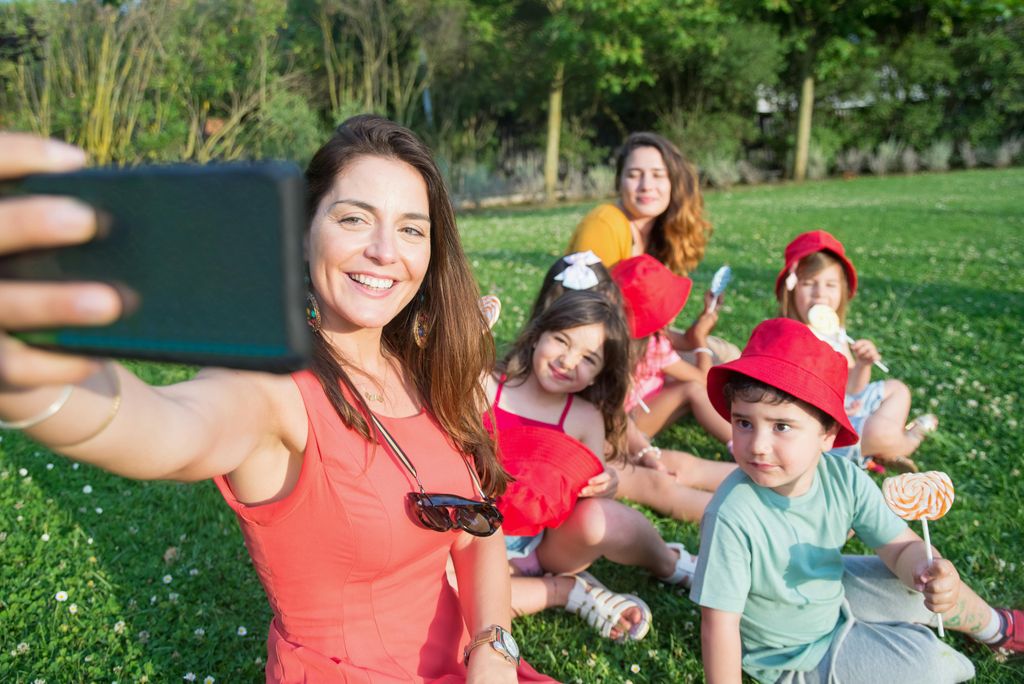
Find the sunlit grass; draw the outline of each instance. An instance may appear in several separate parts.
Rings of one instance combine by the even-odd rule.
[[[914,412],[934,411],[942,421],[940,432],[922,446],[918,457],[924,467],[948,471],[958,488],[952,512],[932,527],[933,540],[977,591],[997,604],[1024,604],[1020,560],[1024,551],[1020,377],[1024,356],[1024,169],[838,181],[747,189],[708,196],[715,233],[703,264],[692,275],[700,292],[721,263],[731,263],[735,272],[717,332],[741,346],[754,324],[776,311],[771,290],[785,244],[798,232],[815,228],[828,229],[845,242],[862,278],[847,324],[852,334],[874,339],[894,375],[914,389]],[[188,674],[221,682],[261,681],[269,608],[243,546],[234,518],[212,484],[133,483],[63,459],[10,431],[0,441],[0,682],[179,681]],[[594,572],[614,589],[637,592],[653,607],[656,626],[644,641],[620,647],[602,640],[580,620],[559,610],[517,621],[514,629],[526,655],[538,669],[570,682],[700,682],[698,610],[684,596],[634,570],[599,563]],[[506,344],[522,324],[543,272],[562,251],[575,224],[589,204],[548,209],[517,209],[466,214],[460,218],[465,244],[483,291],[500,295],[505,306],[495,334]],[[948,638],[976,662],[980,681],[1011,682],[1024,678],[1022,666],[996,663],[985,650],[956,636]],[[725,451],[688,421],[670,429],[660,443],[721,459]],[[698,527],[652,517],[666,538],[696,546]],[[135,368],[151,381],[166,382],[188,375],[188,369],[140,364]],[[697,313],[697,297],[679,319],[686,323]]]

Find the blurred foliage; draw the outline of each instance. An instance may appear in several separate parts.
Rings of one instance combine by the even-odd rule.
[[[549,91],[559,63],[565,72],[560,178],[600,166],[628,131],[654,129],[669,135],[695,160],[747,159],[773,172],[783,169],[793,142],[800,78],[809,72],[816,79],[812,142],[822,163],[832,169],[845,149],[873,150],[890,138],[921,154],[940,139],[993,152],[1024,133],[1024,10],[1019,3],[967,0],[891,4],[867,0],[721,0],[288,0],[147,0],[143,2],[18,0],[0,3],[0,125],[67,139],[85,147],[97,162],[132,163],[181,159],[200,161],[266,156],[304,160],[332,128],[351,114],[373,110],[413,127],[437,152],[451,176],[501,174],[543,146]]]

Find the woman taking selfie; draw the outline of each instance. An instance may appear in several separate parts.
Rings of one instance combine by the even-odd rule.
[[[0,341],[0,420],[56,451],[129,478],[192,481],[213,478],[237,519],[274,614],[268,633],[267,681],[454,682],[548,681],[519,661],[510,629],[509,583],[502,535],[490,499],[503,491],[507,479],[479,417],[486,400],[478,380],[493,361],[492,342],[476,304],[478,293],[459,242],[452,206],[428,149],[409,131],[377,116],[348,119],[316,154],[307,169],[310,221],[305,243],[310,281],[307,313],[315,333],[312,368],[289,375],[205,369],[192,380],[163,387],[149,387],[120,365],[34,350],[5,335]],[[118,297],[103,285],[0,284],[0,329],[108,323],[119,315]],[[0,201],[0,253],[88,241],[96,230],[89,208],[57,197]],[[26,136],[1,135],[0,175],[69,170],[85,161],[76,149]],[[458,597],[445,580],[445,563],[450,553],[462,592]]]

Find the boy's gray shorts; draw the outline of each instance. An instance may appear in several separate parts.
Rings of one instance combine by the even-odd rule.
[[[845,600],[842,609],[848,620],[834,640],[829,651],[814,671],[786,671],[776,684],[848,684],[886,682],[902,684],[937,684],[962,682],[974,678],[975,670],[971,661],[938,638],[926,625],[937,626],[937,617],[925,608],[922,595],[909,589],[897,579],[877,556],[843,556]]]

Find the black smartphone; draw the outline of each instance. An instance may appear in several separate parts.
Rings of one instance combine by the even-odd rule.
[[[125,305],[125,315],[108,326],[18,332],[18,337],[33,345],[91,355],[286,372],[305,366],[311,351],[311,338],[304,312],[305,291],[302,246],[305,218],[305,187],[301,171],[291,164],[274,162],[205,165],[179,165],[89,169],[65,174],[42,174],[0,182],[0,195],[63,195],[77,198],[95,207],[100,225],[99,235],[87,244],[0,256],[0,280],[101,281],[116,287]]]

